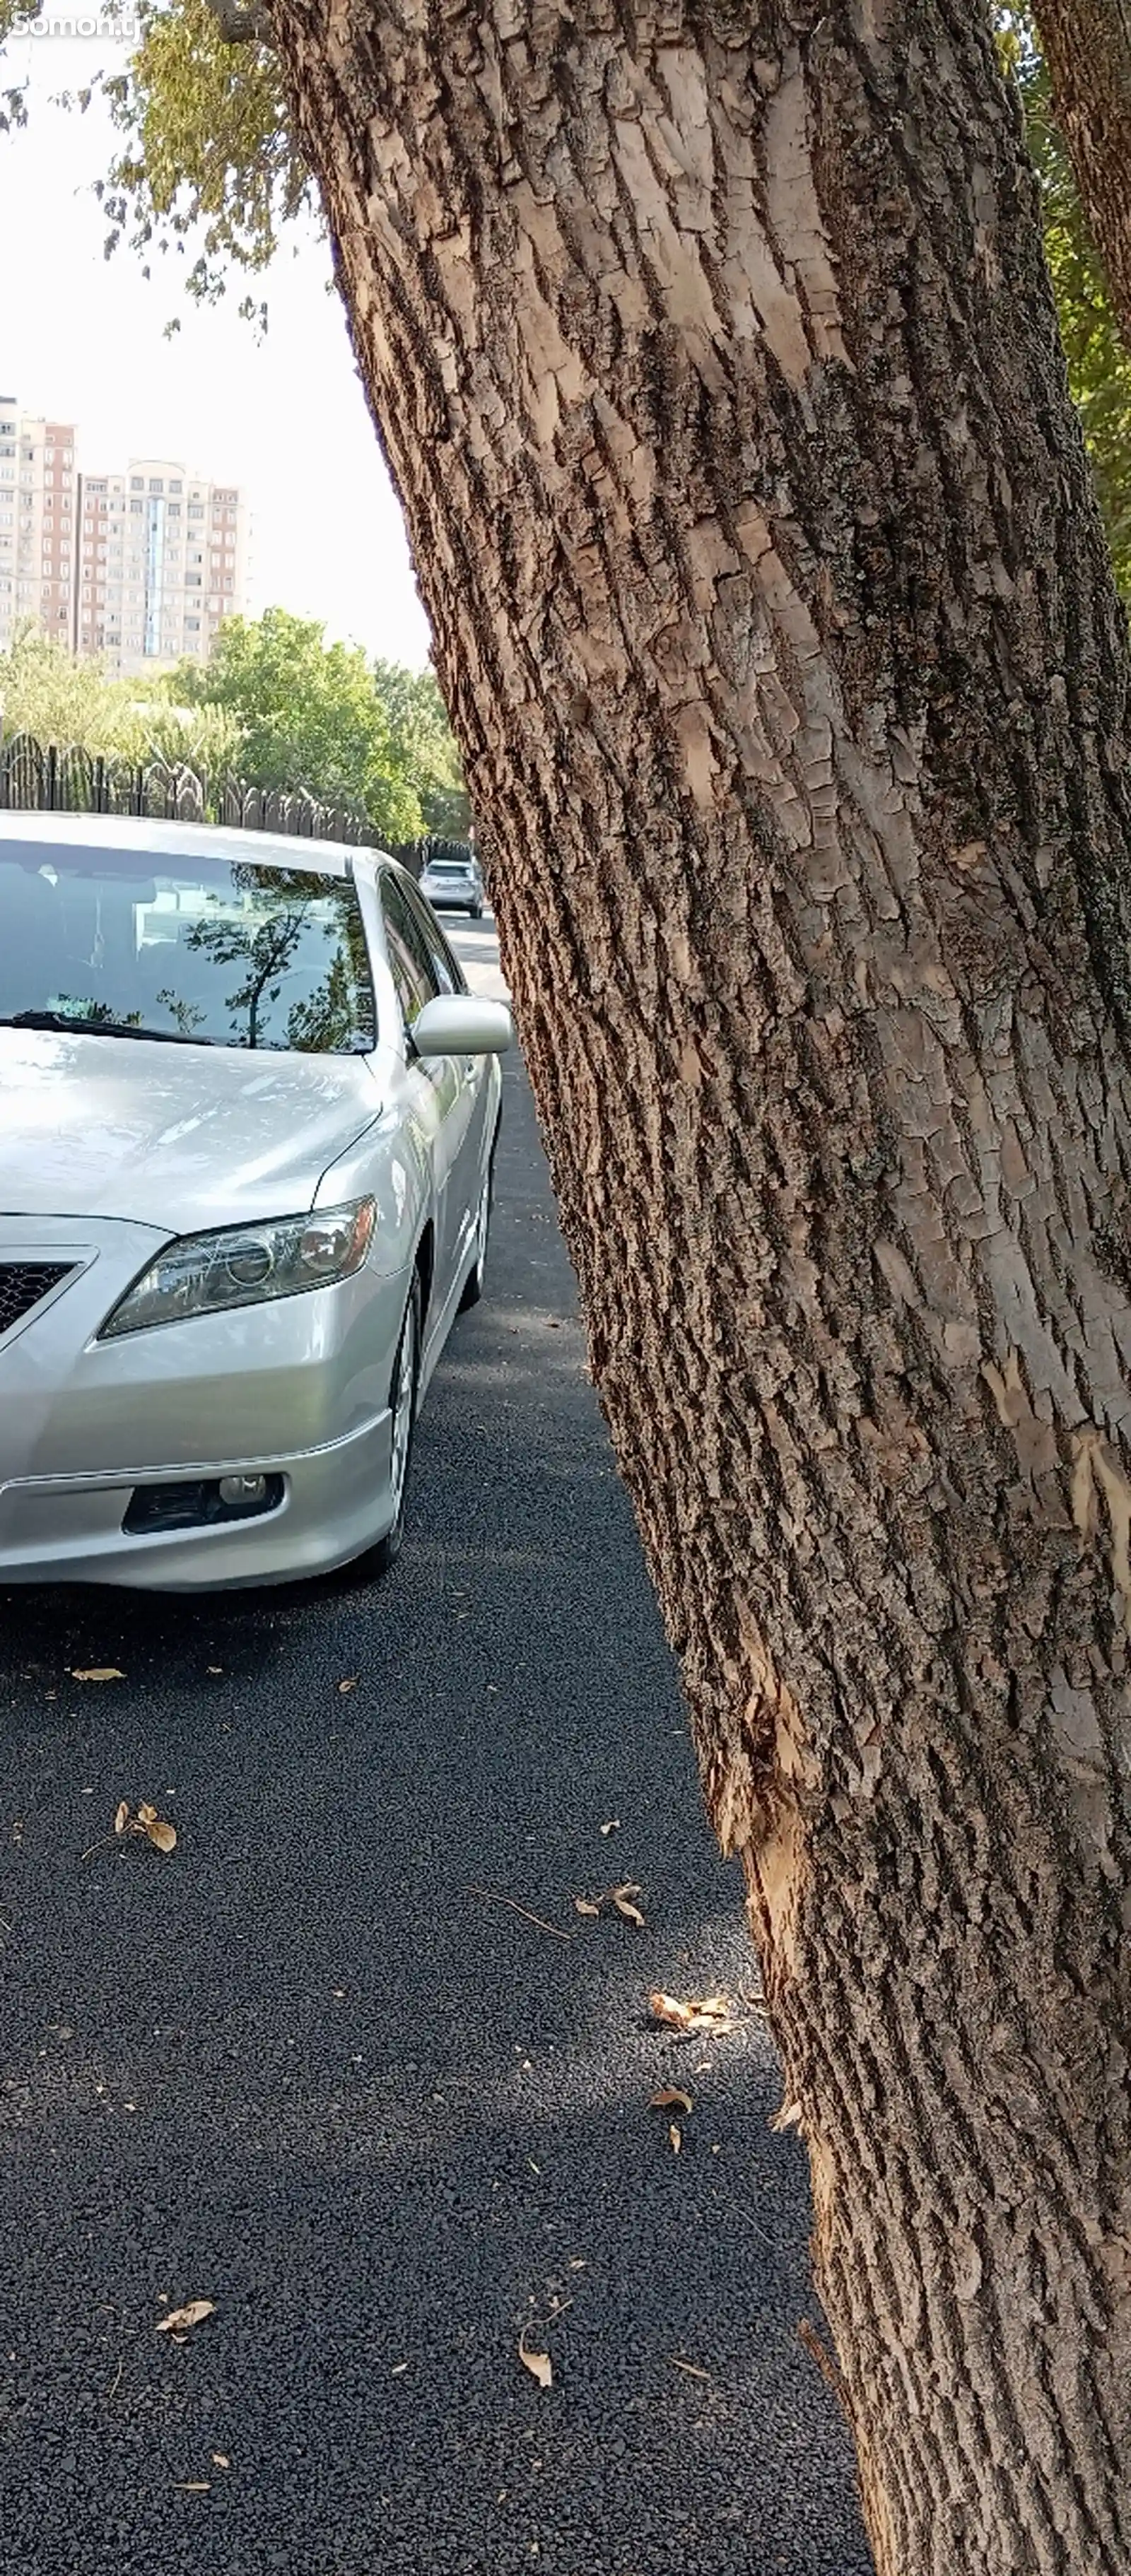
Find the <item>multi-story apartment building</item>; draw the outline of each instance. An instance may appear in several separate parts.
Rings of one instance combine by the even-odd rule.
[[[10,639],[15,613],[17,539],[17,458],[18,412],[15,396],[0,394],[0,652]]]
[[[133,674],[167,667],[186,656],[206,656],[222,618],[243,610],[248,561],[248,513],[239,488],[213,483],[166,459],[134,459],[123,474],[79,472],[75,427],[23,416],[13,396],[0,396],[0,651],[16,627],[30,619],[82,656],[97,656],[110,673]]]
[[[79,654],[102,656],[107,670],[137,673],[190,656],[205,656],[223,617],[243,610],[247,568],[247,512],[239,488],[210,483],[167,459],[132,460],[126,474],[80,476],[74,643]]]
[[[30,618],[62,642],[74,643],[74,590],[77,505],[76,435],[74,426],[19,414],[13,397],[0,397],[0,650],[9,640],[14,627]]]

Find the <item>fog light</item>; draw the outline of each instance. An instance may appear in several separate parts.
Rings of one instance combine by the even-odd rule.
[[[219,1496],[222,1503],[229,1508],[250,1510],[263,1504],[267,1494],[267,1478],[263,1475],[235,1476],[222,1477],[219,1481]]]

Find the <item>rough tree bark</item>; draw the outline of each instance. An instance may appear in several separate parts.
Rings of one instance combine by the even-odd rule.
[[[1126,344],[1131,350],[1131,0],[1037,0],[1036,11],[1056,115],[1068,146],[1082,203],[1105,269]]]
[[[1064,379],[1029,173],[984,16],[964,0],[636,0],[272,0],[304,145],[321,179],[359,365],[403,501],[477,811],[493,842],[501,940],[587,1317],[595,1373],[686,1684],[707,1799],[724,1846],[743,1853],[787,2082],[812,2161],[816,2265],[856,2434],[865,2511],[881,2576],[1127,2576],[1131,2543],[1126,1947],[1131,1576],[1129,866],[1126,643]]]

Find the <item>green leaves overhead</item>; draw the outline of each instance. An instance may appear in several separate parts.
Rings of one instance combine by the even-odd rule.
[[[313,183],[299,154],[275,58],[261,43],[225,43],[207,0],[177,0],[167,8],[142,0],[138,13],[139,41],[125,72],[100,82],[123,146],[100,192],[110,224],[107,254],[124,241],[148,263],[154,251],[196,250],[183,282],[194,299],[212,302],[226,291],[230,268],[259,275],[275,256],[282,228],[315,203]],[[264,309],[249,295],[240,309],[262,321]]]
[[[1053,116],[1048,80],[1029,11],[1021,7],[999,11],[999,39],[1006,66],[1017,81],[1024,112],[1027,142],[1040,179],[1044,213],[1044,245],[1054,289],[1071,390],[1081,418],[1120,589],[1131,604],[1131,353],[1123,344],[1103,272],[1083,214],[1067,150]]]

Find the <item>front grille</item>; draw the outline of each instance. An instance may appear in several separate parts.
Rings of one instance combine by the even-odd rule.
[[[0,1333],[5,1332],[24,1317],[64,1279],[69,1275],[75,1265],[68,1263],[0,1262]]]

